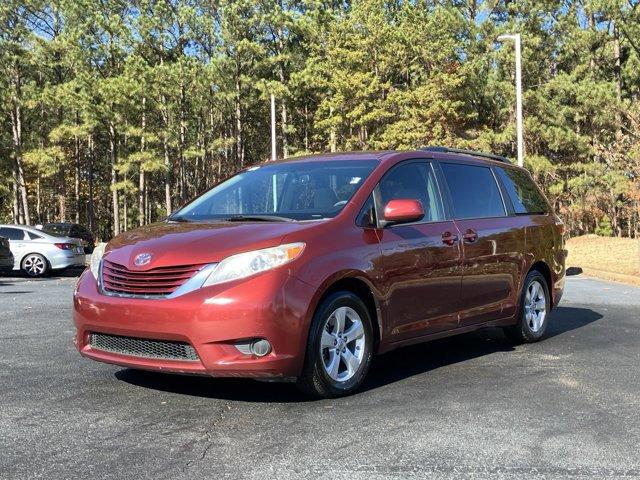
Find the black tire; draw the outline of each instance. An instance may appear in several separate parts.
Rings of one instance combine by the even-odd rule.
[[[24,273],[30,277],[34,278],[46,276],[49,273],[50,269],[49,263],[45,257],[39,254],[35,253],[32,253],[25,255],[21,262],[21,268]]]
[[[516,344],[529,343],[537,342],[544,336],[549,322],[550,302],[549,288],[545,278],[538,270],[532,270],[528,274],[524,281],[519,301],[517,324],[502,329],[509,340]],[[545,307],[543,319],[538,326],[535,321],[527,318],[527,293],[535,282],[541,287],[544,294],[544,305]]]
[[[369,369],[373,353],[374,337],[371,319],[368,310],[363,302],[359,297],[348,291],[341,291],[333,293],[323,300],[316,310],[310,328],[302,375],[298,378],[297,385],[302,391],[314,397],[327,398],[339,397],[351,394],[359,388]],[[329,318],[341,307],[347,307],[355,311],[361,321],[364,332],[364,348],[361,361],[354,375],[344,381],[337,381],[330,377],[325,367],[325,359],[321,350],[321,340],[324,329],[328,327]],[[345,347],[352,346],[355,344],[347,343]]]

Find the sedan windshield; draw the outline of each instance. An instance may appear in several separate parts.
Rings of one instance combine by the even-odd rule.
[[[376,160],[338,160],[322,161],[314,160],[267,164],[250,168],[219,184],[169,217],[169,221],[193,221],[219,219],[231,221],[275,221],[308,220],[334,217],[342,210],[377,164]]]

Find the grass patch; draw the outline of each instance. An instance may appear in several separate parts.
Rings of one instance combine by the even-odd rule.
[[[567,261],[567,267],[580,267],[584,269],[595,269],[603,271],[628,275],[640,276],[640,240],[636,239],[609,237],[601,237],[594,235],[587,235],[569,239],[566,244],[569,254]]]

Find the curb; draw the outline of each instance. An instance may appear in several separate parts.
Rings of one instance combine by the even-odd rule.
[[[582,273],[587,276],[605,280],[613,281],[630,285],[636,286],[640,286],[640,276],[631,275],[612,272],[592,268],[588,267],[581,267],[583,271]]]

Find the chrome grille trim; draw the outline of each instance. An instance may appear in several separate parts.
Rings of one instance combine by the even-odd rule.
[[[185,342],[146,339],[134,337],[122,336],[92,332],[90,334],[89,343],[91,348],[97,350],[142,358],[187,361],[198,361],[199,357],[193,346]]]
[[[101,274],[102,288],[106,291],[114,293],[134,296],[155,297],[164,297],[172,294],[198,272],[204,265],[187,265],[158,267],[146,270],[132,270],[123,265],[112,262],[105,258],[102,262]]]
[[[170,294],[166,295],[160,294],[125,293],[105,289],[103,282],[103,273],[104,259],[100,261],[98,277],[98,289],[101,294],[108,296],[126,298],[149,299],[171,299],[185,294],[200,288],[204,282],[215,269],[218,264],[216,263],[206,264],[200,267],[198,271]]]

